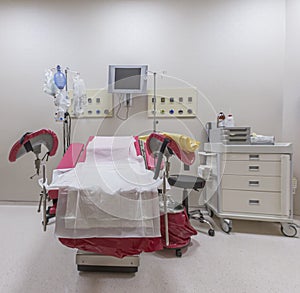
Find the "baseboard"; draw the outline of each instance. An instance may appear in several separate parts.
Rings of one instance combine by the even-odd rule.
[[[11,200],[0,200],[0,205],[13,205],[34,206],[38,205],[38,201],[27,201]]]

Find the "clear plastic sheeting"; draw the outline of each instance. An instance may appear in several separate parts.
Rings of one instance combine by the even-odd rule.
[[[74,238],[93,237],[160,237],[159,202],[157,190],[162,180],[154,180],[152,172],[145,169],[142,157],[136,155],[133,137],[96,137],[87,145],[85,162],[78,163],[74,169],[54,170],[51,188],[59,188],[59,197],[56,218],[56,235],[60,237]]]

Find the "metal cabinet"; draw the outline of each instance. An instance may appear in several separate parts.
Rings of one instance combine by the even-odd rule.
[[[279,222],[281,225],[281,230],[284,235],[291,237],[297,235],[297,227],[293,222],[292,176],[292,145],[289,143],[284,143],[272,145],[225,145],[221,143],[207,143],[203,146],[205,152],[199,153],[205,157],[205,165],[200,165],[199,170],[200,176],[206,173],[206,187],[204,191],[205,204],[210,214],[214,214],[221,219],[221,226],[224,231],[228,233],[232,230],[232,219],[240,219]]]

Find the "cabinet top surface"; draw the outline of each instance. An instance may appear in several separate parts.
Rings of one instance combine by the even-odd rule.
[[[280,153],[291,154],[293,153],[292,144],[293,143],[277,143],[273,145],[225,145],[221,143],[205,143],[204,146],[204,150],[209,152],[226,153]]]

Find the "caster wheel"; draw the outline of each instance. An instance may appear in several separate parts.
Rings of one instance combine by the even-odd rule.
[[[182,257],[182,254],[181,249],[177,249],[176,252],[176,256],[178,257]]]
[[[208,231],[208,235],[213,237],[215,235],[215,231],[213,229],[209,229]]]
[[[228,219],[224,219],[221,224],[221,227],[224,232],[229,234],[231,232],[232,228],[232,221]]]
[[[295,225],[293,224],[281,224],[281,230],[282,234],[286,236],[287,237],[295,237],[297,233],[297,229]]]

